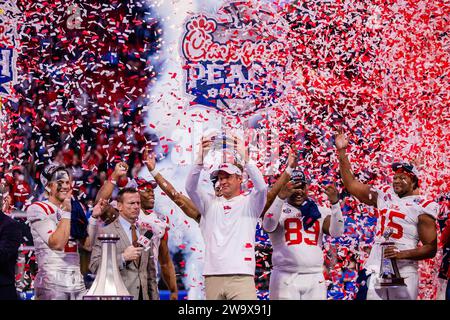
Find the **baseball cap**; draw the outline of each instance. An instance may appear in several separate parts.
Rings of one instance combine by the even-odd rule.
[[[63,165],[57,163],[54,163],[50,164],[46,167],[44,169],[41,173],[40,178],[41,183],[46,187],[48,183],[52,181],[56,181],[62,179],[68,179],[70,178],[70,174],[67,168]]]
[[[291,181],[295,183],[299,183],[308,184],[309,182],[306,176],[303,171],[297,170],[293,170],[291,176]]]
[[[415,175],[418,179],[419,177],[419,173],[417,169],[415,166],[409,163],[405,162],[396,162],[392,164],[391,167],[394,172],[401,171],[409,173]]]
[[[130,180],[126,186],[127,187],[133,187],[140,191],[144,190],[150,187],[150,188],[155,189],[157,186],[157,182],[154,180],[148,180],[143,178],[139,178],[137,177],[135,178]]]
[[[211,175],[210,176],[211,180],[217,177],[219,172],[222,171],[223,171],[229,174],[233,174],[242,175],[242,171],[236,166],[234,164],[228,163],[221,163],[216,170],[212,171]]]

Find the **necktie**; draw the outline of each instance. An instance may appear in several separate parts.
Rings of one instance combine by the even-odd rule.
[[[132,245],[135,247],[139,247],[139,245],[137,241],[138,240],[136,230],[136,226],[137,225],[133,224],[130,226],[132,238]],[[134,261],[137,268],[140,264],[140,257]]]

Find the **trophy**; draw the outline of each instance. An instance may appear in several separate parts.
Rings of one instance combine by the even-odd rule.
[[[381,243],[381,260],[380,271],[379,276],[377,280],[377,288],[389,287],[393,287],[406,286],[404,279],[400,275],[396,261],[396,259],[390,258],[385,258],[384,254],[386,247],[392,245],[396,244],[392,241],[388,241],[393,232],[392,228],[387,228],[383,234],[385,241]]]
[[[98,238],[102,243],[102,251],[101,262],[95,280],[90,289],[83,298],[83,300],[132,300],[133,296],[128,291],[123,281],[117,265],[116,243],[119,239],[119,236],[112,234],[100,234]]]
[[[224,131],[211,137],[212,144],[211,147],[211,151],[221,155],[222,159],[220,160],[223,162],[229,162],[233,160],[229,160],[235,158],[237,155],[237,147],[235,139],[231,136],[227,135]]]

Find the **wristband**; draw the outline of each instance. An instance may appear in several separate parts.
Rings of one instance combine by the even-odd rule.
[[[112,179],[111,179],[108,181],[114,185],[117,185],[117,181]]]
[[[69,219],[70,221],[71,217],[71,212],[63,211],[65,210],[60,210],[61,219]]]
[[[156,169],[156,166],[151,172],[150,170],[150,174],[154,177],[160,172]]]
[[[285,169],[286,170],[284,171],[290,175],[292,175],[292,173],[294,169],[295,168],[293,168],[289,166]]]

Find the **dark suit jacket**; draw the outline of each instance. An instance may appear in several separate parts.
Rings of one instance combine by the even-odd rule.
[[[9,286],[15,284],[15,268],[18,255],[18,249],[22,241],[22,228],[20,224],[0,211],[0,286]]]
[[[130,294],[133,295],[135,300],[137,300],[139,296],[139,290],[142,285],[143,300],[159,300],[159,295],[156,284],[156,269],[153,257],[151,255],[153,250],[143,251],[139,268],[137,268],[133,262],[128,262],[125,267],[121,269],[121,255],[131,244],[118,218],[115,221],[101,228],[97,231],[97,236],[103,233],[112,234],[117,234],[121,239],[116,243],[117,261],[122,278]],[[99,267],[101,262],[102,244],[97,238],[95,240],[91,256],[89,268],[92,273],[97,273]],[[144,234],[145,230],[140,230],[140,234]]]

